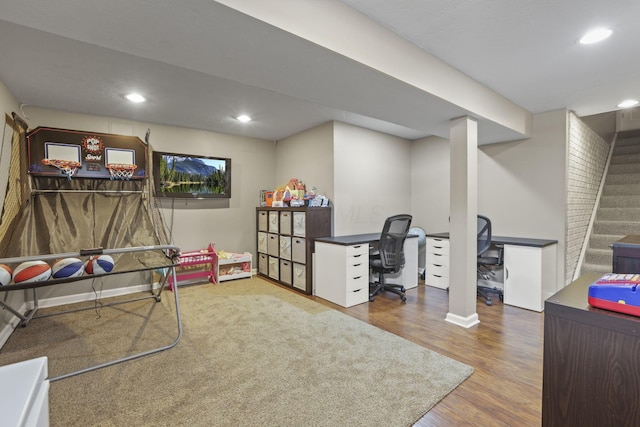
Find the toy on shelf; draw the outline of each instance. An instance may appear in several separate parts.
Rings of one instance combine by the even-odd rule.
[[[179,265],[176,269],[176,279],[178,283],[183,282],[187,282],[196,283],[201,281],[206,278],[209,282],[213,284],[217,283],[216,276],[216,272],[218,265],[218,257],[214,247],[214,243],[210,243],[206,249],[184,252],[179,255]],[[168,282],[169,289],[173,290],[173,279],[170,275]]]

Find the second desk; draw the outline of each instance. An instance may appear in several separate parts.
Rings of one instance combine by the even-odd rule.
[[[504,303],[510,305],[540,312],[543,310],[545,300],[557,291],[556,281],[557,253],[557,240],[496,236],[492,236],[492,245],[498,244],[504,246],[504,275],[502,284],[504,291]],[[449,287],[449,232],[442,233],[430,233],[426,234],[427,255],[425,284],[445,289]]]
[[[370,246],[378,243],[381,233],[363,234],[315,238],[314,281],[314,295],[344,307],[348,307],[369,301],[369,254]],[[395,275],[386,275],[390,283],[402,284],[406,290],[418,286],[418,236],[410,234],[405,241],[404,248],[405,264],[402,270]]]

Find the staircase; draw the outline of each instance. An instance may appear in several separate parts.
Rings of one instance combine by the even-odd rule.
[[[612,268],[612,250],[610,245],[614,242],[629,234],[640,234],[640,138],[637,134],[618,138],[612,155],[599,205],[583,263],[581,273],[592,272],[602,273],[611,272]]]

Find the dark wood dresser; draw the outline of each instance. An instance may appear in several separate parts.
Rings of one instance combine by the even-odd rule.
[[[640,426],[640,318],[592,307],[588,303],[588,289],[590,284],[599,279],[602,275],[593,273],[582,276],[545,301],[542,422],[542,426]]]
[[[640,273],[640,235],[628,235],[612,244],[613,252],[613,258],[612,262],[613,268],[612,272],[617,273]]]

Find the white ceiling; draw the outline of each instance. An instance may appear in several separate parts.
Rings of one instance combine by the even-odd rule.
[[[23,106],[26,116],[32,106],[278,140],[333,119],[411,139],[432,135],[447,136],[449,119],[474,112],[380,71],[213,0],[83,0],[1,0],[0,11],[0,78]],[[350,6],[533,114],[567,107],[582,116],[612,111],[626,97],[640,98],[640,1],[632,0],[605,2],[598,0],[342,0]],[[479,116],[481,143],[518,139],[523,134]],[[586,30],[599,25],[612,27],[614,35],[602,44],[582,47],[575,42]],[[240,0],[235,3],[262,2],[285,17],[294,1],[320,4],[320,0]],[[127,104],[122,95],[135,89],[149,98],[145,104]],[[249,113],[255,120],[245,126],[232,119],[236,114]],[[325,23],[328,28],[350,25],[342,19]],[[376,50],[369,44],[361,49]]]

